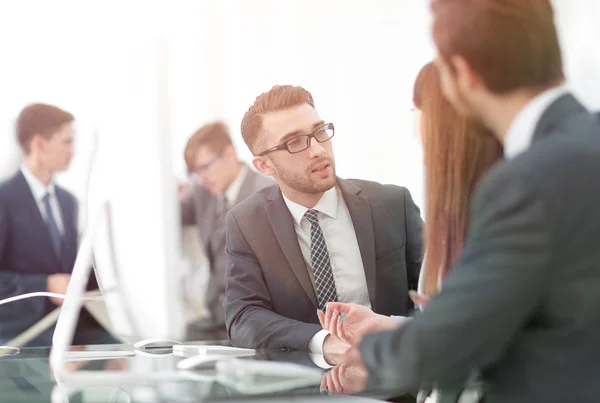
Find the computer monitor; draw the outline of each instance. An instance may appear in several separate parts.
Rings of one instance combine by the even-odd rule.
[[[74,332],[81,303],[79,298],[83,295],[93,261],[97,279],[104,298],[114,333],[128,344],[147,339],[157,339],[182,341],[185,335],[185,310],[183,304],[181,275],[183,262],[180,243],[181,230],[175,176],[173,172],[169,115],[168,56],[164,45],[150,51],[157,62],[149,77],[142,102],[115,130],[120,133],[103,137],[101,128],[89,193],[89,200],[85,200],[88,219],[86,228],[62,309],[54,335],[50,361],[55,372],[61,373]]]

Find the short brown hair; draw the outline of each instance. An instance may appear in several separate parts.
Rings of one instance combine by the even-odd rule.
[[[288,108],[306,103],[314,108],[314,103],[313,98],[310,92],[303,88],[298,86],[285,85],[279,86],[279,85],[266,92],[259,95],[244,116],[241,123],[241,131],[244,141],[252,153],[255,153],[258,146],[263,146],[263,142],[259,135],[261,128],[264,114]]]
[[[232,145],[232,141],[226,124],[222,121],[216,121],[205,125],[200,128],[189,138],[184,151],[184,157],[187,167],[189,173],[193,172],[194,168],[194,161],[197,151],[202,147],[209,147],[210,151],[219,152],[226,148],[228,145]]]
[[[545,88],[554,84],[564,78],[562,59],[556,28],[554,24],[554,13],[549,0],[432,0],[432,9],[434,16],[433,37],[442,58],[448,63],[452,56],[459,55],[480,75],[487,89],[494,93],[501,94],[524,87]]]
[[[54,106],[40,103],[37,103],[26,106],[19,115],[16,122],[16,134],[17,140],[20,146],[25,153],[29,153],[32,139],[37,135],[41,135],[47,138],[51,138],[54,133],[63,125],[74,121],[74,115]]]

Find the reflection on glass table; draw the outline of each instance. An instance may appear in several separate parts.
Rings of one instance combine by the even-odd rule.
[[[110,402],[167,401],[171,402],[212,401],[266,401],[288,400],[317,402],[320,398],[338,394],[355,395],[362,398],[350,401],[361,401],[363,397],[388,399],[394,393],[375,389],[365,390],[364,374],[350,367],[341,365],[326,372],[315,366],[307,353],[295,351],[290,352],[258,350],[255,355],[241,358],[229,358],[221,363],[221,376],[217,368],[182,370],[178,369],[178,363],[187,358],[171,354],[168,350],[157,350],[155,355],[138,354],[110,359],[80,360],[68,360],[65,365],[72,374],[98,374],[110,372],[122,375],[121,380],[117,377],[104,382],[86,382],[84,376],[73,383],[56,378],[50,368],[48,357],[50,348],[24,348],[20,355],[0,357],[0,379],[1,401],[12,402],[24,401],[31,402]],[[86,346],[76,348],[89,350],[102,349],[106,350],[108,346]],[[240,361],[255,361],[259,366],[240,365]],[[113,349],[132,349],[132,345],[109,346]],[[169,377],[153,376],[168,371],[177,376]],[[137,374],[135,382],[126,381],[131,374]],[[299,369],[289,364],[300,365]],[[410,402],[415,400],[393,400]],[[277,373],[273,375],[273,365]]]

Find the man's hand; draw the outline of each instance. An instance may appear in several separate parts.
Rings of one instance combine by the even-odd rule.
[[[430,299],[431,298],[424,294],[420,294],[416,292],[411,290],[410,292],[409,290],[409,296],[414,304],[421,310],[423,310],[425,306],[426,306]]]
[[[350,347],[347,343],[341,340],[337,337],[329,333],[326,337],[323,343],[323,356],[326,362],[330,365],[336,365],[343,361],[344,355]]]
[[[59,294],[66,294],[68,286],[71,276],[70,274],[53,274],[48,276],[47,281],[47,288],[48,292]],[[55,305],[61,306],[64,300],[59,298],[50,297],[50,299]]]
[[[368,308],[357,304],[351,304],[335,302],[331,302],[327,304],[326,313],[319,311],[317,313],[322,327],[341,340],[350,345],[357,345],[365,335],[372,332],[394,329],[399,324],[394,320],[388,316],[376,314]]]
[[[368,372],[364,366],[360,365],[352,365],[345,362],[324,373],[324,375],[321,383],[321,391],[327,390],[330,395],[345,394],[355,394],[363,392],[367,383]]]

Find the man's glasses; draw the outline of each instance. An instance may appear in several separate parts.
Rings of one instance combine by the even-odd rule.
[[[221,151],[216,154],[206,163],[202,165],[195,169],[193,173],[197,176],[201,176],[205,174],[211,167],[221,156],[223,152],[224,151]]]
[[[286,150],[292,154],[301,152],[309,148],[311,143],[311,139],[315,138],[320,144],[330,140],[335,134],[334,126],[332,123],[328,123],[323,126],[311,134],[299,135],[276,146],[257,154],[257,156],[263,156],[271,152],[281,150]]]

